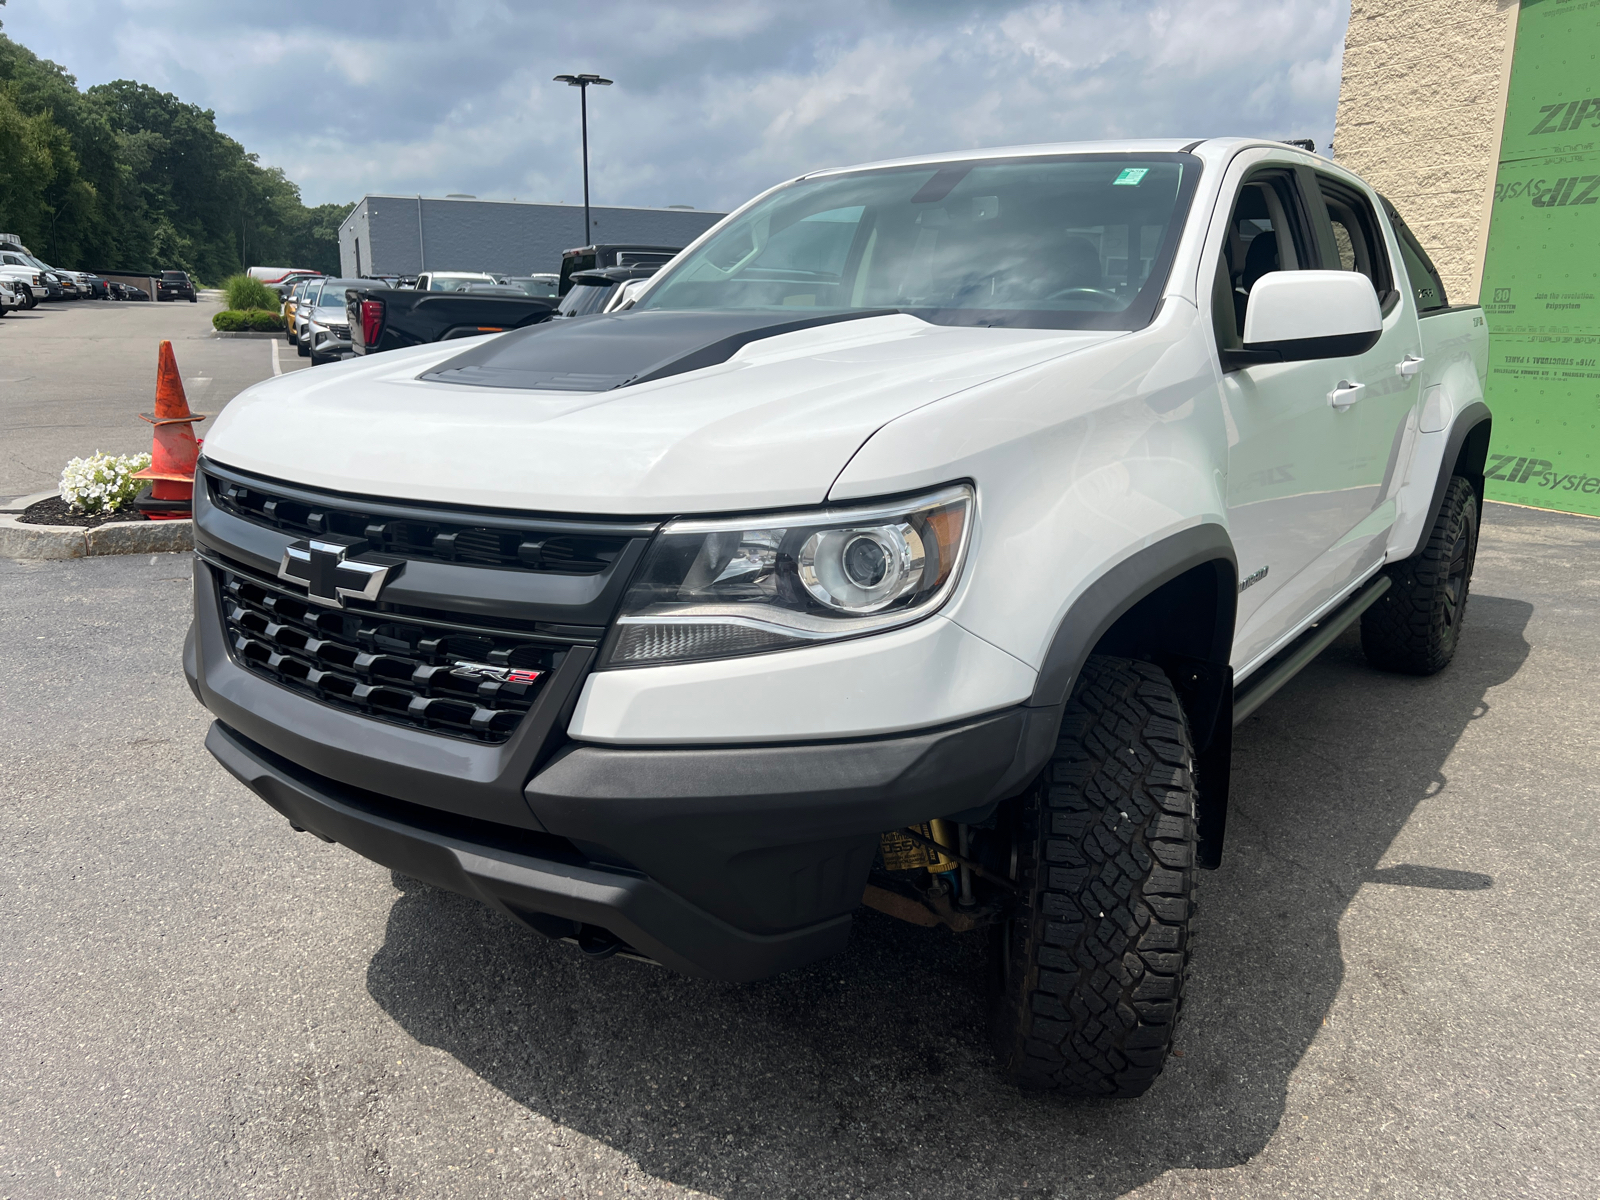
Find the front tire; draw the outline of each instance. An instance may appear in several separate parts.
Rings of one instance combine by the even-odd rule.
[[[309,357],[310,351],[304,339],[296,338],[297,355],[301,357]]]
[[[1424,676],[1434,674],[1446,667],[1456,651],[1466,608],[1479,531],[1479,511],[1476,491],[1468,479],[1453,475],[1428,539],[1414,556],[1386,568],[1393,585],[1362,614],[1361,645],[1370,664],[1379,669]]]
[[[1185,985],[1196,854],[1194,755],[1185,717],[1172,683],[1161,669],[1145,662],[1097,656],[1088,659],[1067,706],[1055,752],[1038,784],[1020,800],[1016,826],[1018,905],[1001,929],[995,1031],[1001,1068],[1019,1085],[1074,1097],[1136,1097],[1151,1087],[1171,1050]]]

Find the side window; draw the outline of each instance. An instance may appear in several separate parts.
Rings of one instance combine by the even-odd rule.
[[[1318,175],[1318,183],[1326,208],[1339,261],[1327,264],[1329,268],[1360,272],[1369,277],[1386,312],[1399,297],[1393,290],[1392,275],[1378,218],[1369,200],[1357,190],[1329,177]]]
[[[1212,308],[1218,346],[1222,349],[1240,349],[1250,291],[1261,277],[1273,271],[1307,269],[1317,265],[1303,203],[1291,172],[1271,170],[1254,174],[1242,186],[1231,213],[1213,284]]]
[[[1449,301],[1442,280],[1435,266],[1419,242],[1394,209],[1385,204],[1399,244],[1402,260],[1419,313],[1424,314],[1449,308]]]

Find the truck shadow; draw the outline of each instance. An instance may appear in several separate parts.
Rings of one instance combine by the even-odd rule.
[[[1283,1116],[1290,1076],[1322,1026],[1345,976],[1338,923],[1363,884],[1471,891],[1494,886],[1489,876],[1422,863],[1378,865],[1419,802],[1451,786],[1443,765],[1470,722],[1487,712],[1487,691],[1514,676],[1526,658],[1529,603],[1476,594],[1460,656],[1446,672],[1427,680],[1382,675],[1366,667],[1353,630],[1235,733],[1235,779],[1225,864],[1203,878],[1191,991],[1177,1056],[1149,1094],[1136,1102],[1069,1103],[1020,1094],[997,1078],[986,1040],[982,946],[862,911],[847,954],[781,978],[743,987],[682,979],[645,964],[616,959],[587,963],[574,948],[547,942],[479,905],[400,877],[384,945],[368,967],[369,994],[415,1039],[447,1052],[522,1106],[624,1153],[650,1175],[732,1200],[843,1195],[1004,1196],[1043,1194],[1119,1195],[1173,1168],[1223,1168],[1242,1164],[1264,1148]]]

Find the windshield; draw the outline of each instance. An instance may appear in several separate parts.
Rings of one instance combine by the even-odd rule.
[[[639,301],[635,310],[902,310],[934,323],[1063,328],[1132,329],[1148,323],[1157,303],[1201,165],[1189,155],[1163,153],[977,161],[872,170],[798,181],[755,205],[673,268]]]
[[[335,307],[344,308],[346,304],[346,291],[350,288],[368,286],[368,281],[357,279],[351,280],[328,280],[322,282],[320,295],[316,298],[315,307]]]
[[[435,275],[430,280],[428,291],[436,292],[451,292],[460,291],[470,284],[494,284],[494,280],[483,275],[467,276]]]
[[[507,280],[507,286],[518,289],[529,297],[555,299],[558,293],[559,279],[554,275],[528,277],[512,277]]]

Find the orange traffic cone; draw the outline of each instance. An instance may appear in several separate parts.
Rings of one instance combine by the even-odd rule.
[[[173,519],[191,516],[194,475],[199,445],[191,425],[209,415],[190,412],[170,341],[163,340],[159,347],[155,410],[154,414],[138,414],[153,426],[152,466],[132,476],[153,481],[135,497],[134,505],[150,519]]]

